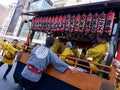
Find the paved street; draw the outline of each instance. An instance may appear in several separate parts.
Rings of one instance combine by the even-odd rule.
[[[0,67],[0,90],[16,90],[17,85],[18,84],[14,83],[13,74],[16,64],[16,62],[15,62],[12,69],[9,74],[8,73],[7,80],[5,82],[2,78],[4,74],[6,69],[7,69],[7,64],[4,64],[4,65]]]

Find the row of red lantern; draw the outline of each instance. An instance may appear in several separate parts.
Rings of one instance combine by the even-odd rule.
[[[75,15],[74,13],[72,16],[72,14],[52,16],[40,17],[36,17],[32,19],[31,29],[34,30],[39,30],[43,31],[48,30],[55,32],[57,31],[64,32],[85,32],[98,33],[103,34],[101,33],[106,33],[110,35],[112,31],[113,23],[115,15],[115,13],[114,12],[110,12],[106,14],[103,12],[100,14],[96,13],[92,15],[90,12],[87,16],[85,13],[81,15],[79,14]]]

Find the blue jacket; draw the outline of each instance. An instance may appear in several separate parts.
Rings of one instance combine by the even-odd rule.
[[[30,55],[30,57],[28,61],[28,64],[35,67],[36,68],[41,71],[47,70],[46,69],[49,64],[50,64],[54,66],[55,68],[61,72],[63,72],[68,68],[68,64],[67,64],[60,59],[55,53],[45,46],[36,46],[32,51]],[[43,74],[36,74],[28,70],[27,65],[23,70],[21,74],[22,74],[23,77],[31,81],[35,82],[39,81],[42,75]]]

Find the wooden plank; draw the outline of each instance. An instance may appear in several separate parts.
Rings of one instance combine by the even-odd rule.
[[[51,66],[49,66],[45,72],[46,73],[54,77],[55,78],[56,78],[71,85],[83,90],[100,90],[100,85],[101,87],[102,82],[107,82],[112,84],[114,83],[112,83],[108,80],[100,78],[101,77],[96,77],[96,76],[85,73],[78,71],[74,74],[71,73],[70,70],[68,70],[64,73],[62,73],[57,70]]]

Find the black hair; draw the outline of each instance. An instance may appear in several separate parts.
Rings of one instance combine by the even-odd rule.
[[[4,39],[3,41],[6,42],[8,40]]]
[[[65,40],[64,38],[59,37],[59,41],[62,42],[66,41]]]
[[[52,37],[47,37],[46,40],[46,46],[51,47],[54,43],[54,38]]]
[[[12,43],[13,42],[15,41],[18,42],[18,40],[17,39],[13,39]]]
[[[98,36],[106,40],[107,41],[109,41],[109,37],[108,37],[105,35],[100,35]]]

